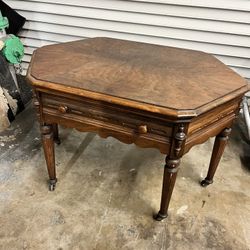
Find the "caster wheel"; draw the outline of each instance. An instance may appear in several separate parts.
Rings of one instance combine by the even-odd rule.
[[[55,189],[55,184],[49,184],[49,191],[54,191]]]
[[[154,220],[158,221],[162,221],[163,219],[167,218],[168,215],[166,213],[165,215],[158,213],[159,214],[154,214],[153,216]]]
[[[214,182],[206,179],[205,179],[201,181],[200,184],[202,187],[206,187]]]
[[[53,180],[49,180],[49,191],[54,191],[55,189],[56,184],[57,180],[58,179],[51,179]]]

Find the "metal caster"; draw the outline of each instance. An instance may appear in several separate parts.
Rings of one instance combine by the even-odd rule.
[[[49,191],[54,191],[56,186],[57,179],[53,180],[49,180]]]
[[[49,191],[54,191],[55,189],[55,184],[49,184]]]
[[[167,218],[168,215],[166,214],[161,214],[159,211],[158,214],[154,214],[153,216],[154,220],[158,221],[162,221],[163,219]]]
[[[200,182],[200,185],[203,187],[205,187],[213,183],[213,180],[207,180],[206,178]]]

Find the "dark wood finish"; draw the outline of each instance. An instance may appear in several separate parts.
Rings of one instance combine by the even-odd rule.
[[[220,160],[225,148],[231,132],[231,128],[225,128],[220,134],[216,136],[215,140],[212,154],[208,172],[207,175],[207,176],[203,181],[202,179],[201,184],[204,188],[205,187],[208,185],[213,183],[213,178]]]
[[[168,216],[167,212],[175,183],[177,175],[178,169],[179,163],[180,165],[180,160],[178,159],[171,159],[167,157],[165,166],[164,171],[163,179],[162,194],[160,210],[157,215],[154,216],[154,220],[155,219],[158,221],[160,221]]]
[[[164,169],[162,192],[160,211],[153,218],[159,221],[167,217],[168,215],[167,213],[169,205],[176,179],[178,170],[180,163],[180,159],[182,156],[184,151],[184,147],[186,139],[186,134],[188,130],[188,125],[183,123],[175,124],[173,137],[171,147],[169,154],[166,158],[165,162],[166,162]]]
[[[246,81],[214,57],[203,52],[135,42],[106,38],[95,38],[54,45],[46,46],[37,50],[34,55],[28,77],[36,87],[55,89],[64,93],[75,94],[122,105],[150,111],[156,113],[163,113],[171,117],[189,116],[193,117],[236,97],[246,90]]]
[[[50,190],[54,190],[57,179],[56,178],[55,160],[54,145],[53,126],[51,125],[41,125],[42,140],[43,146],[44,151],[45,155],[49,177],[49,186]]]
[[[139,112],[135,109],[129,109],[124,107],[103,102],[97,102],[85,97],[78,98],[72,95],[64,95],[64,97],[59,96],[60,93],[54,92],[49,94],[41,92],[41,97],[43,118],[46,122],[51,124],[56,123],[75,128],[81,131],[90,131],[97,132],[102,137],[112,136],[125,143],[134,143],[139,146],[144,147],[154,147],[159,149],[163,153],[167,153],[170,145],[170,139],[172,135],[173,128],[173,124],[169,122],[161,116],[147,112]],[[68,106],[68,110],[66,113],[62,113],[57,109],[63,105]],[[145,125],[147,130],[145,132]]]
[[[199,109],[207,105],[210,109],[215,100],[219,103],[221,98],[224,104],[224,95],[234,96],[237,89],[245,88],[245,81],[222,63],[214,57],[203,52],[134,42],[107,38],[95,38],[82,41],[73,42],[43,47],[35,52],[36,63],[32,67],[31,74],[35,79],[53,83],[57,83],[64,87],[69,87],[86,90],[96,93],[101,93],[110,96],[121,97],[125,102],[130,100],[173,109],[184,110]],[[56,67],[57,74],[53,74]],[[199,92],[199,96],[194,94]]]
[[[156,219],[160,220],[166,217],[181,157],[195,145],[205,142],[209,138],[217,135],[206,183],[212,181],[216,169],[223,152],[229,129],[238,113],[241,100],[248,87],[245,80],[211,55],[202,52],[107,38],[94,38],[79,41],[48,46],[39,49],[34,53],[27,77],[34,89],[34,102],[42,128],[43,145],[49,173],[51,190],[55,187],[56,178],[54,160],[54,147],[53,142],[58,136],[57,124],[83,131],[94,131],[104,138],[111,136],[125,143],[133,143],[141,147],[147,147],[156,148],[166,155],[166,163],[164,172],[161,207]]]
[[[54,142],[58,145],[62,144],[61,143],[59,136],[58,125],[59,124],[52,124],[53,130],[53,134]]]

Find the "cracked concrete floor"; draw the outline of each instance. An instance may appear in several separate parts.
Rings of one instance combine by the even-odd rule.
[[[244,125],[241,120],[235,125],[235,129],[216,174],[214,184],[206,188],[200,187],[199,181],[206,173],[213,141],[211,138],[206,144],[196,146],[183,158],[170,206],[169,216],[165,221],[157,222],[152,219],[152,214],[158,210],[160,201],[164,156],[154,149],[140,149],[133,145],[125,145],[112,138],[104,140],[91,133],[82,133],[68,129],[61,129],[62,144],[56,147],[56,162],[59,181],[54,192],[49,192],[47,185],[47,173],[42,151],[38,126],[33,110],[30,106],[21,114],[17,118],[10,129],[1,134],[0,139],[1,160],[0,167],[0,249],[59,249],[88,249],[110,250],[115,249],[157,250],[172,249],[250,249],[250,183],[249,179],[250,157],[250,145],[246,139]]]

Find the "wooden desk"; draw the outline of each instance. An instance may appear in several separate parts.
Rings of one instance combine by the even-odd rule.
[[[95,131],[102,137],[112,136],[125,143],[134,143],[140,147],[158,148],[166,157],[160,210],[154,219],[161,220],[167,217],[167,212],[181,158],[192,146],[205,142],[208,138],[216,136],[215,142],[207,176],[201,183],[202,187],[211,183],[231,130],[231,126],[238,113],[243,94],[248,90],[246,81],[211,55],[202,52],[107,38],[95,38],[43,47],[35,51],[27,77],[34,89],[34,102],[40,120],[43,145],[50,181],[50,190],[55,189],[56,179],[54,148],[54,141],[59,142],[57,124],[61,124],[82,131]]]

